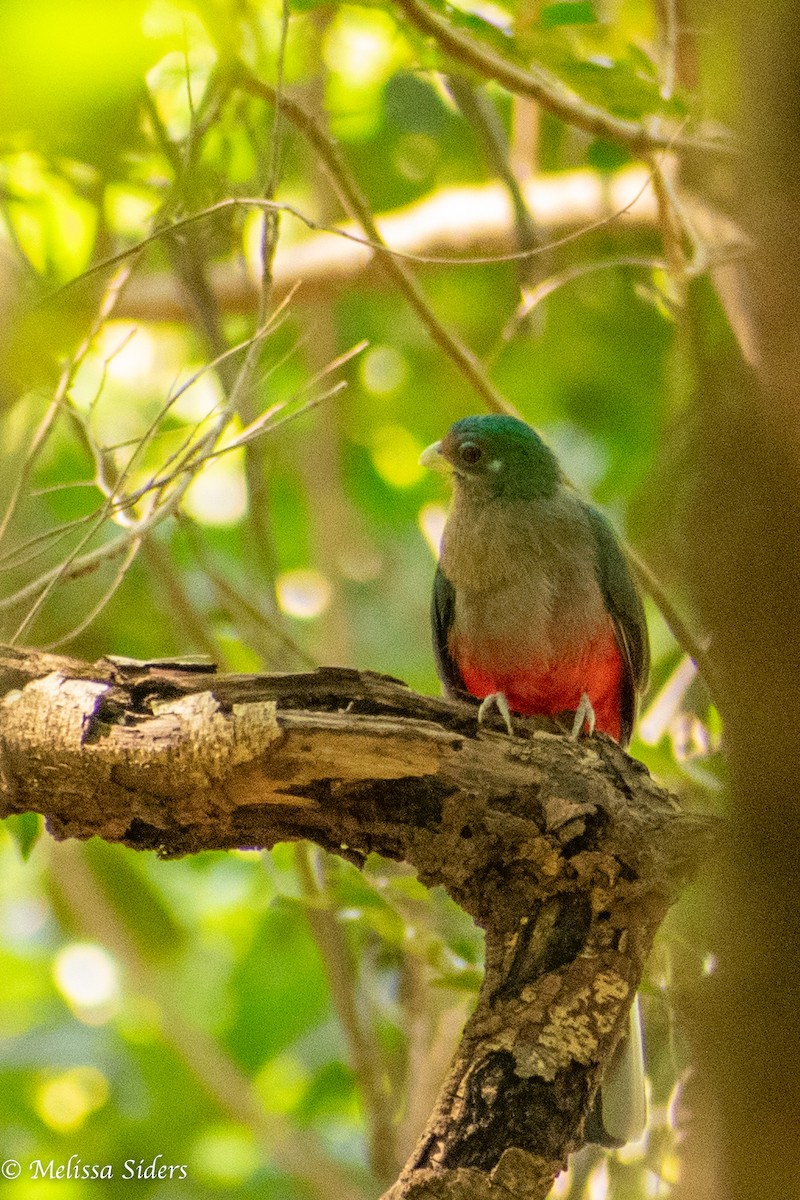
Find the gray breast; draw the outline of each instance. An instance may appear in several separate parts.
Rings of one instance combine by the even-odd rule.
[[[595,543],[582,505],[566,488],[546,501],[489,502],[477,504],[458,494],[445,534],[442,550],[442,568],[456,589],[453,636],[473,647],[482,647],[495,668],[522,658],[553,661],[573,651],[608,620],[597,576]]]

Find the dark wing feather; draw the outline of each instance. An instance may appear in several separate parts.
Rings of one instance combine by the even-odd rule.
[[[432,636],[437,672],[447,695],[457,695],[466,693],[466,688],[458,667],[449,650],[448,637],[454,619],[455,601],[455,589],[442,570],[441,566],[437,566],[433,588],[431,611]]]
[[[643,605],[625,556],[613,528],[599,510],[586,506],[595,543],[597,559],[597,574],[606,607],[612,619],[618,645],[622,654],[625,671],[621,700],[621,743],[626,746],[631,737],[636,711],[637,696],[646,687],[649,671],[649,642]]]

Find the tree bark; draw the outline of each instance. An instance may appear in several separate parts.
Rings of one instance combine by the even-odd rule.
[[[709,821],[689,814],[604,734],[577,743],[548,721],[519,722],[520,738],[477,727],[474,705],[422,697],[386,676],[333,668],[300,675],[222,676],[207,665],[104,659],[93,665],[27,650],[0,648],[0,814],[40,811],[55,838],[96,836],[167,857],[211,849],[273,846],[277,841],[307,838],[359,865],[372,852],[411,863],[427,886],[442,885],[486,932],[486,973],[478,1001],[426,1131],[386,1200],[433,1198],[543,1198],[568,1155],[582,1144],[582,1130],[603,1073],[621,1035],[656,928],[709,843]]]

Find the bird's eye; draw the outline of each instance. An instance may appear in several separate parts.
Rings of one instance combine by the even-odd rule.
[[[461,461],[467,465],[474,465],[482,458],[482,451],[480,447],[474,443],[466,442],[459,448],[459,457]]]

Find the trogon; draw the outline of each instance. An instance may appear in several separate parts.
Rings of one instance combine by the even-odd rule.
[[[444,530],[432,601],[433,640],[438,672],[448,695],[469,695],[499,708],[511,733],[511,713],[530,715],[574,713],[573,734],[596,727],[626,747],[631,737],[638,697],[645,687],[649,668],[649,645],[642,603],[616,534],[604,516],[577,494],[564,477],[554,453],[530,426],[507,415],[483,415],[462,419],[420,457],[423,465],[449,472],[454,484],[453,506]],[[631,1031],[603,1082],[602,1099],[586,1126],[589,1138],[616,1145],[638,1135],[645,1119],[638,1006],[631,1011]]]

